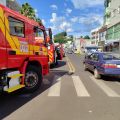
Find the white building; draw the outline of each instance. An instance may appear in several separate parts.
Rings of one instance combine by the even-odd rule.
[[[91,30],[91,34],[92,44],[97,45],[98,45],[98,43],[100,40],[99,36],[100,37],[99,33],[99,29],[102,27],[98,27],[98,28]]]
[[[74,43],[74,48],[76,51],[80,53],[81,49],[80,48],[80,37],[74,37],[73,41]]]

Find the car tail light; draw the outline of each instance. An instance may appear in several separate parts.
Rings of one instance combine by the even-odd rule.
[[[117,68],[117,65],[115,64],[103,64],[102,67],[105,68]]]

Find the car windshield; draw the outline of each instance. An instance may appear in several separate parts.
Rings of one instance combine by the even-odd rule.
[[[96,47],[86,47],[86,50],[92,52],[97,51],[99,49]]]
[[[109,53],[104,53],[103,58],[105,60],[120,60],[120,55],[119,54]]]

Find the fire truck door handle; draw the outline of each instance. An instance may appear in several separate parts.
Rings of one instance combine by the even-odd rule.
[[[16,51],[12,50],[10,50],[9,53],[9,55],[16,55]]]

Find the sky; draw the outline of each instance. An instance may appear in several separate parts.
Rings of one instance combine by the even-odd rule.
[[[104,0],[17,0],[18,2],[18,3],[22,4],[26,2],[27,2],[35,9],[37,17],[38,16],[41,20],[42,18],[43,24],[47,27],[51,27],[54,35],[55,34],[56,34],[63,31],[67,31],[69,35],[73,35],[80,36],[90,35],[90,31],[102,25],[103,24],[104,8]]]

